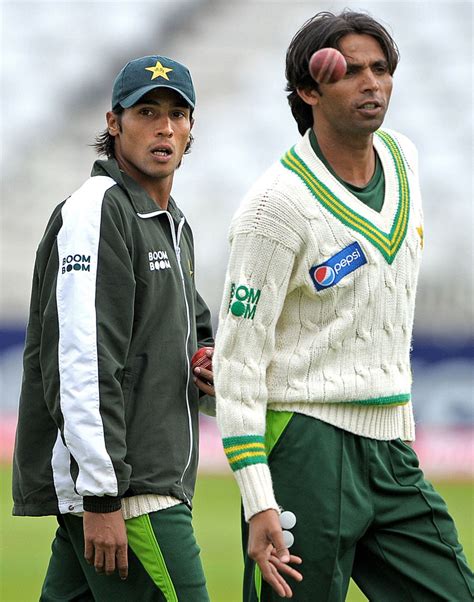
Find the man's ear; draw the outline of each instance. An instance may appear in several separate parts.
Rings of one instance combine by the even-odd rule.
[[[316,89],[312,88],[297,88],[297,93],[300,98],[307,104],[311,106],[315,106],[319,103],[320,93]]]
[[[113,111],[106,112],[107,129],[110,135],[115,136],[121,131],[120,124],[118,117]]]

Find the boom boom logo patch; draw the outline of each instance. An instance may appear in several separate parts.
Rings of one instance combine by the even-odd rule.
[[[78,254],[74,254],[68,255],[62,258],[61,263],[61,273],[64,274],[68,272],[78,272],[83,271],[90,272],[91,255]]]
[[[231,285],[231,290],[229,306],[229,310],[235,317],[241,317],[253,320],[255,315],[257,305],[260,298],[261,290],[243,285],[237,285],[233,282]]]
[[[316,266],[312,266],[309,271],[312,280],[315,287],[318,291],[334,286],[343,278],[368,262],[361,247],[358,242],[354,242],[323,263]]]
[[[151,251],[148,253],[149,267],[150,271],[157,271],[172,268],[166,251],[161,250],[159,251]]]

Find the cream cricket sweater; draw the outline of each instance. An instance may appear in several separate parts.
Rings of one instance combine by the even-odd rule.
[[[374,135],[374,146],[382,162],[385,178],[385,200],[380,214],[364,205],[330,174],[311,148],[308,134],[258,180],[245,198],[230,227],[231,250],[213,361],[217,396],[217,418],[227,456],[240,487],[247,520],[257,512],[278,507],[273,492],[264,444],[267,409],[291,411],[309,415],[361,436],[379,439],[414,439],[414,425],[410,395],[411,385],[410,352],[416,289],[423,238],[421,200],[418,181],[416,149],[408,139],[395,132],[381,130]]]

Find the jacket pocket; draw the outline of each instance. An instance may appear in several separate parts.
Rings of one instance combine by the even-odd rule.
[[[125,408],[125,412],[126,414],[131,403],[132,404],[136,394],[136,389],[145,364],[145,356],[136,356],[132,361],[130,367],[125,368],[122,375],[121,385]]]

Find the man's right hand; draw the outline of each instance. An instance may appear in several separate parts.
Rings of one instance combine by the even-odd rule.
[[[97,513],[85,511],[83,519],[85,548],[84,555],[87,562],[95,567],[96,572],[111,575],[117,569],[121,579],[126,579],[128,575],[128,543],[125,523],[121,510],[108,513]]]
[[[271,586],[280,597],[291,598],[293,593],[283,575],[288,576],[300,582],[303,578],[302,574],[290,566],[290,564],[302,564],[302,558],[290,554],[284,543],[282,530],[278,514],[275,510],[271,509],[256,514],[250,519],[249,528],[248,556],[256,562],[261,570],[262,576]]]

